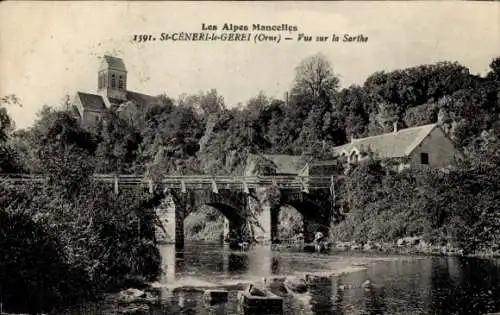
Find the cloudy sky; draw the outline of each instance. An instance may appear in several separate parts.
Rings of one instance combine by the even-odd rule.
[[[80,2],[4,2],[0,3],[0,95],[16,94],[23,104],[23,108],[8,108],[18,127],[26,127],[33,123],[36,113],[43,104],[58,105],[66,94],[74,95],[76,91],[95,92],[97,87],[97,70],[102,54],[113,54],[124,58],[128,71],[128,90],[156,95],[163,93],[175,98],[182,93],[193,93],[214,88],[224,97],[227,107],[244,102],[261,91],[272,97],[281,98],[292,84],[295,66],[305,57],[321,52],[330,60],[343,85],[362,84],[369,75],[378,70],[391,70],[440,61],[457,61],[466,66],[474,73],[486,74],[490,61],[500,54],[500,2],[377,2],[371,2],[265,3],[222,3],[110,2],[106,3]],[[132,43],[132,36],[139,33],[152,34],[201,31],[201,23],[219,25],[226,23],[249,25],[255,24],[296,25],[299,31],[291,34],[295,37],[300,33],[315,36],[337,34],[363,35],[369,38],[367,43],[326,43],[289,41],[280,43],[224,42],[155,42],[143,44]]]

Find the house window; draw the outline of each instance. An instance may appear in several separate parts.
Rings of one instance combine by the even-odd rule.
[[[429,163],[429,157],[428,153],[421,153],[420,156],[421,164],[423,164],[428,165]]]
[[[119,76],[119,78],[118,85],[119,89],[123,89],[124,87],[123,77],[121,76]]]
[[[115,88],[116,87],[116,83],[115,74],[112,74],[111,83],[111,88]]]

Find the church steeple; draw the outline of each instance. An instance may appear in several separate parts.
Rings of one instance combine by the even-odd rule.
[[[104,55],[101,65],[98,72],[98,93],[105,97],[107,97],[110,103],[114,104],[122,102],[127,100],[126,83],[127,85],[127,71],[123,60],[120,58]]]

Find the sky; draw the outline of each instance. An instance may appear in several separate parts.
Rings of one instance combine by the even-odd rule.
[[[77,91],[95,93],[97,88],[97,71],[104,53],[122,57],[128,70],[128,90],[154,95],[165,93],[174,99],[183,93],[192,94],[216,88],[228,107],[234,106],[240,102],[245,103],[261,91],[270,97],[283,98],[286,91],[292,86],[296,67],[303,58],[319,53],[327,57],[344,88],[352,84],[362,84],[367,77],[376,71],[387,71],[443,61],[456,61],[469,68],[472,74],[486,74],[493,58],[500,55],[500,2],[464,2],[460,1],[432,2],[379,2],[375,1],[335,2],[263,2],[257,3],[235,2],[79,2],[0,2],[0,96],[15,94],[24,106],[7,108],[18,129],[30,126],[43,105],[59,105],[66,95],[74,96]],[[218,26],[220,34],[223,23],[253,26],[252,24],[280,25],[285,24],[297,26],[298,31],[289,33],[294,39],[290,41],[272,42],[204,42],[160,41],[137,43],[132,40],[133,34],[151,34],[159,39],[160,33],[200,32],[202,23]],[[369,39],[364,43],[342,43],[343,34],[356,35],[362,34]],[[316,36],[331,36],[340,35],[340,42],[314,42]],[[313,36],[313,42],[296,41],[299,33]]]

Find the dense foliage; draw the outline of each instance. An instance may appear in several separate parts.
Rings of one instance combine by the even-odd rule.
[[[158,254],[153,245],[154,199],[136,191],[116,196],[108,188],[96,186],[88,179],[91,173],[124,173],[157,176],[164,174],[233,174],[242,172],[249,153],[312,155],[317,158],[329,158],[331,146],[343,144],[349,139],[378,134],[391,130],[394,122],[405,128],[437,121],[464,153],[468,162],[447,173],[419,171],[391,172],[375,162],[354,169],[341,191],[347,213],[345,221],[333,227],[333,234],[340,238],[391,240],[407,235],[423,235],[434,242],[452,242],[472,252],[499,243],[499,178],[497,169],[500,164],[500,57],[493,60],[486,76],[472,75],[466,67],[453,61],[371,74],[363,84],[340,89],[340,82],[328,60],[323,55],[314,55],[297,65],[293,86],[283,99],[272,99],[261,93],[242,106],[227,106],[216,90],[181,96],[176,100],[162,94],[154,104],[123,104],[118,111],[109,111],[102,122],[84,128],[74,119],[68,106],[62,109],[44,108],[33,128],[15,131],[6,110],[19,104],[15,96],[2,97],[0,104],[0,173],[40,173],[49,177],[50,185],[44,188],[0,185],[0,277],[2,299],[27,291],[27,299],[38,295],[42,304],[88,294],[130,276],[153,276],[158,270]],[[212,209],[191,214],[186,223],[188,234],[204,237],[223,224]],[[290,220],[293,232],[300,225],[292,214]],[[14,279],[24,281],[14,290]]]
[[[461,249],[468,253],[483,252],[500,249],[500,215],[499,210],[500,186],[498,165],[479,163],[472,165],[464,165],[444,172],[433,169],[418,169],[396,172],[382,166],[379,161],[372,161],[356,168],[347,180],[347,196],[349,213],[343,221],[333,227],[331,233],[335,239],[347,241],[354,240],[361,242],[371,241],[390,242],[408,236],[420,236],[431,244],[444,245],[448,244]]]
[[[154,209],[161,199],[138,190],[133,190],[117,195],[112,192],[112,187],[105,187],[92,182],[88,177],[95,172],[94,155],[98,146],[94,135],[82,128],[79,123],[65,112],[44,109],[34,127],[22,136],[26,150],[18,155],[24,157],[21,164],[25,171],[46,175],[49,180],[46,184],[11,185],[7,183],[0,183],[0,282],[0,296],[4,309],[23,312],[49,310],[56,305],[71,303],[83,298],[94,298],[102,291],[118,288],[131,282],[152,280],[159,275],[161,259],[155,244],[155,223],[157,219]]]

